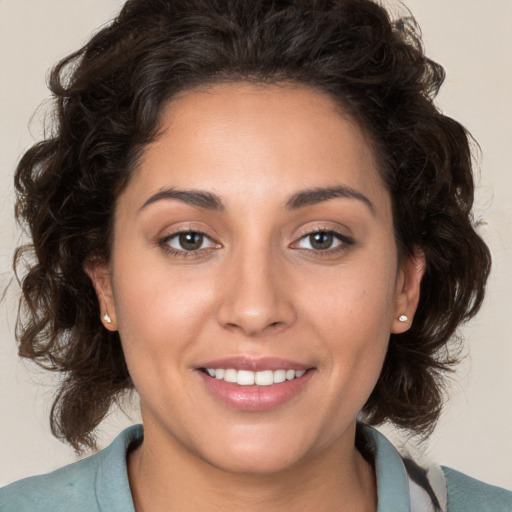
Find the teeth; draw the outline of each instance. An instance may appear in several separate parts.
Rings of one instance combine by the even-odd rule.
[[[272,385],[274,383],[273,372],[274,371],[269,370],[265,370],[267,371],[260,371],[255,373],[255,382],[257,385],[264,386]]]
[[[215,369],[207,367],[206,371],[210,377],[213,377],[218,380],[223,380],[226,382],[235,383],[242,386],[258,385],[259,386],[268,386],[280,383],[302,377],[306,372],[306,370],[287,370],[281,369],[273,371],[271,370],[265,370],[256,372],[245,370],[227,369],[221,368]]]
[[[237,382],[237,371],[234,369],[226,369],[224,372],[224,376],[222,380],[223,380],[227,382],[233,383]]]
[[[242,370],[238,370],[237,374],[236,381],[238,385],[253,385],[255,381],[255,376],[254,372],[250,371]]]
[[[286,381],[286,371],[284,370],[277,370],[273,372],[273,382],[276,383],[280,383]]]

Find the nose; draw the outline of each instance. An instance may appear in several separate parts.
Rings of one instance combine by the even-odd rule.
[[[291,295],[287,290],[288,279],[284,270],[270,254],[247,255],[242,254],[230,262],[227,277],[223,282],[222,303],[218,311],[218,320],[224,328],[233,331],[238,331],[249,337],[255,337],[266,334],[279,332],[291,326],[296,321],[296,314],[293,304]]]

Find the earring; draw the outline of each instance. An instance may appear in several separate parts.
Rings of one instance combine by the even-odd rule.
[[[404,322],[408,321],[408,317],[406,315],[402,314],[398,319],[400,322]]]
[[[112,321],[110,317],[107,312],[102,316],[104,317],[102,317],[105,322],[109,324],[112,322]]]

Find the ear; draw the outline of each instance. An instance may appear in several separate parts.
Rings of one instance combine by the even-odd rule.
[[[419,302],[421,281],[425,271],[426,265],[425,255],[420,248],[415,250],[413,255],[408,256],[401,265],[398,272],[396,286],[395,295],[394,314],[391,326],[391,333],[398,334],[402,333],[408,330],[412,324],[413,318]],[[406,321],[403,316],[407,317]]]
[[[101,321],[106,329],[113,331],[117,331],[117,322],[115,306],[113,294],[110,269],[107,263],[94,259],[89,259],[84,265],[84,270],[91,280],[97,295],[99,304]]]

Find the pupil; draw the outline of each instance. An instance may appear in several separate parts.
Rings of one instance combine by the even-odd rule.
[[[316,249],[324,249],[322,250],[328,249],[331,247],[333,240],[333,235],[329,233],[317,233],[310,235],[310,242],[312,247]]]
[[[203,235],[196,233],[184,233],[179,235],[179,241],[182,248],[190,251],[199,249],[201,247],[203,240]]]

